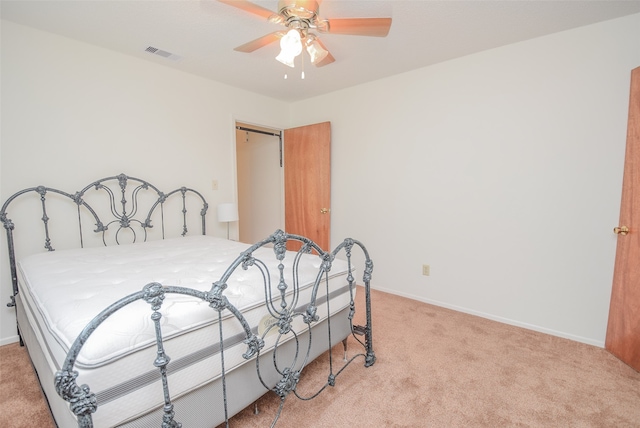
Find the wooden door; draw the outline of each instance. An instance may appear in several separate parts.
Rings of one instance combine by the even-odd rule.
[[[330,158],[331,132],[330,121],[312,125],[284,130],[285,223],[285,229],[287,233],[302,235],[315,241],[323,250],[328,251],[330,243]],[[300,246],[290,246],[293,251]]]
[[[614,230],[618,236],[611,301],[605,348],[636,370],[640,371],[640,67],[632,70],[630,102],[620,217],[620,225]]]

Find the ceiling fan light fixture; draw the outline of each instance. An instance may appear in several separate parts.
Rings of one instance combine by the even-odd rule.
[[[286,35],[281,38],[280,42],[281,50],[280,54],[276,58],[276,60],[290,67],[294,68],[294,58],[299,55],[302,51],[302,45],[300,33],[297,29],[293,29],[288,31]]]
[[[328,55],[328,51],[322,47],[322,46],[316,38],[316,37],[310,34],[305,41],[305,46],[307,51],[310,56],[312,64],[316,64],[324,59]]]
[[[295,67],[294,61],[295,57],[291,56],[286,56],[286,55],[281,54],[276,57],[276,61],[277,60],[283,64],[293,68]]]

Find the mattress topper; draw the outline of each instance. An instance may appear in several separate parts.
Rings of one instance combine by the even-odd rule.
[[[17,262],[22,292],[29,293],[46,323],[46,327],[60,344],[68,350],[82,330],[97,314],[121,298],[142,290],[144,286],[152,282],[207,291],[221,278],[229,266],[250,245],[209,236],[185,237],[116,246],[54,251],[31,255]],[[86,366],[98,366],[155,343],[155,334],[150,305],[142,300],[126,306],[108,318],[85,344],[76,362]],[[193,297],[171,294],[166,297],[161,309],[164,338],[216,322],[218,314],[207,303]],[[233,305],[241,311],[250,309],[264,303],[265,292],[262,274],[255,266],[245,270],[239,266],[227,282],[228,287],[223,293]],[[303,255],[298,268],[299,287],[306,287],[315,283],[322,260],[316,255]],[[279,279],[278,262],[272,248],[263,247],[254,252],[254,256],[267,264],[271,278],[271,287],[275,292]],[[285,279],[291,293],[293,284],[292,266],[295,253],[288,252],[285,257]],[[334,260],[330,276],[339,275],[347,270],[346,261]]]

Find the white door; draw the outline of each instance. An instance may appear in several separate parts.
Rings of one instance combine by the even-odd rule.
[[[236,152],[239,220],[239,241],[252,244],[265,238],[278,229],[284,229],[283,174],[281,164],[281,140],[278,135],[281,131],[237,122],[236,127]]]

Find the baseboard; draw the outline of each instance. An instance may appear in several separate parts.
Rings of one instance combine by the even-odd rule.
[[[567,339],[601,348],[604,348],[604,342],[588,338],[546,328],[539,326],[521,322],[516,320],[501,317],[490,314],[477,311],[466,308],[448,304],[444,302],[421,298],[421,297],[380,287],[370,287],[373,289],[433,305],[484,318],[503,323],[550,335]]]
[[[19,336],[17,335],[13,335],[15,336],[12,336],[0,339],[0,346],[2,346],[14,343],[19,341]]]

